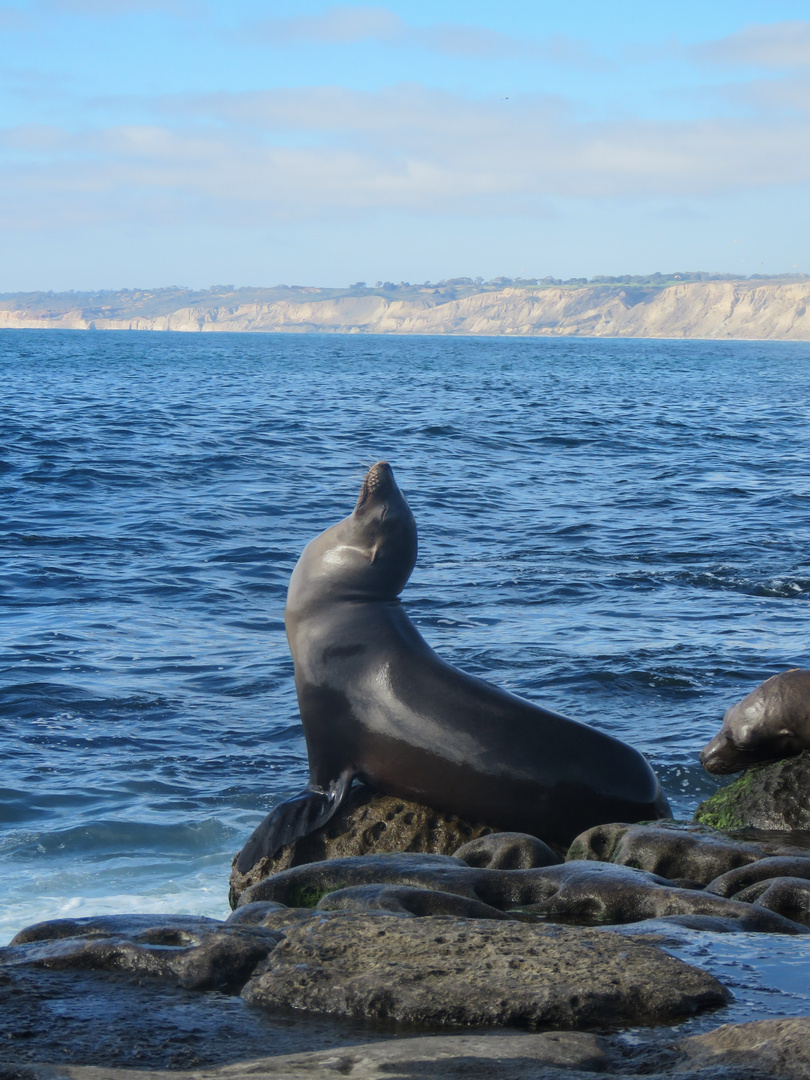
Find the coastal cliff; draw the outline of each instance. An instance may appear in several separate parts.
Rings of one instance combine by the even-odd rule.
[[[447,288],[410,286],[340,290],[277,287],[271,290],[217,290],[207,294],[193,294],[193,302],[182,303],[186,290],[114,294],[114,302],[83,302],[91,294],[62,294],[50,302],[47,294],[0,299],[0,329],[44,328],[178,331],[295,332],[454,335],[810,340],[810,281],[719,281],[678,282],[656,289],[593,284],[548,286],[511,285],[500,288]],[[146,304],[142,298],[160,298],[161,303]]]

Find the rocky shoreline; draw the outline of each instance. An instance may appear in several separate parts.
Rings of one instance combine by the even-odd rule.
[[[810,1015],[741,1020],[733,999],[745,989],[712,973],[712,944],[759,935],[810,960],[810,831],[724,832],[704,824],[601,825],[579,836],[563,856],[533,837],[504,833],[360,789],[326,828],[231,882],[232,915],[225,921],[187,916],[127,916],[54,921],[27,928],[0,952],[0,999],[2,1003],[0,1077],[148,1078],[170,1075],[191,1080],[283,1076],[584,1078],[599,1075],[720,1078],[797,1077],[810,1074]],[[675,955],[691,945],[689,961]]]

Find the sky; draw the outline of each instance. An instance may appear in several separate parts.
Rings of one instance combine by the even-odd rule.
[[[683,0],[676,4],[588,0],[569,5],[538,0],[411,0],[377,4],[227,0],[0,0],[0,291],[302,284],[343,287],[359,281],[436,281],[453,277],[577,277],[696,270],[752,275],[810,271],[810,7],[807,0]]]

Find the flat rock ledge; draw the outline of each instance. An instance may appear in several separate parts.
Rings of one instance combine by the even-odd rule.
[[[694,821],[723,829],[755,828],[769,830],[810,830],[810,801],[807,796],[810,791],[810,750],[799,755],[769,764],[751,767],[730,783],[720,789],[698,806]]]
[[[642,1077],[648,1080],[805,1080],[810,1073],[810,1016],[787,1020],[772,1020],[722,1026],[711,1032],[674,1042],[668,1047],[623,1046],[618,1041],[589,1033],[559,1032],[492,1035],[472,1034],[412,1037],[238,1060],[232,1064],[167,1071],[153,1069],[143,1062],[136,1068],[102,1066],[0,1063],[2,1080],[255,1080],[336,1079],[349,1076],[354,1080],[423,1080],[434,1076],[447,1080],[598,1080],[605,1077]]]
[[[7,1080],[109,1077],[119,1065],[130,1079],[173,1075],[149,1070],[194,1066],[190,1076],[355,1075],[389,1075],[402,1065],[403,1075],[419,1077],[403,1058],[380,1056],[373,1047],[354,1057],[351,1045],[398,1036],[397,1047],[417,1030],[492,1029],[493,1046],[475,1043],[474,1069],[495,1067],[497,1075],[556,1076],[556,1069],[603,1067],[599,1039],[567,1039],[559,1031],[674,1022],[729,1002],[731,995],[713,976],[674,957],[652,943],[598,930],[456,917],[404,918],[388,913],[299,911],[278,929],[248,927],[193,917],[125,916],[58,921],[30,927],[0,952],[0,1078]],[[558,1033],[510,1054],[496,1033],[505,1029],[556,1029]],[[296,1044],[311,1050],[328,1043],[324,1055],[306,1053],[284,1062],[247,1063],[262,1053]],[[435,1060],[442,1061],[459,1053],[455,1043]],[[504,1053],[514,1071],[509,1075],[497,1064]]]
[[[282,941],[241,991],[248,1003],[326,1014],[429,1026],[506,1026],[571,1029],[668,1021],[728,1002],[730,995],[716,979],[653,946],[597,931],[439,916],[424,920],[342,913],[308,920],[288,928]]]
[[[715,978],[652,945],[597,930],[445,916],[403,918],[384,912],[305,912],[274,929],[193,918],[106,917],[45,923],[26,929],[0,953],[0,973],[30,967],[61,971],[102,972],[126,978],[149,979],[186,989],[241,995],[247,1003],[268,1008],[369,1021],[388,1021],[437,1028],[459,1026],[505,1026],[583,1029],[612,1024],[663,1022],[726,1003],[731,996]]]

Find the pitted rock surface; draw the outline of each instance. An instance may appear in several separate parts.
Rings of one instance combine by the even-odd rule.
[[[75,920],[61,920],[37,924],[22,931],[6,949],[0,950],[0,963],[42,966],[54,970],[78,970],[104,972],[159,979],[192,990],[216,990],[226,993],[238,993],[253,971],[277,945],[281,935],[265,929],[231,926],[213,919],[197,917],[113,916]]]
[[[800,924],[810,927],[810,880],[792,877],[777,877],[767,879],[749,887],[736,895],[738,901],[765,908]]]
[[[751,767],[729,784],[721,788],[697,807],[694,820],[717,828],[736,829],[749,827],[772,830],[810,830],[810,750],[799,755],[768,764]]]
[[[692,1037],[681,1043],[678,1049],[686,1054],[693,1068],[716,1068],[741,1077],[746,1077],[750,1069],[762,1075],[794,1080],[805,1080],[810,1074],[810,1016],[779,1020],[766,1020],[734,1025],[724,1025],[706,1034]]]
[[[787,877],[810,879],[810,857],[798,857],[779,856],[766,858],[723,874],[706,886],[708,891],[724,897],[734,896],[756,883],[770,878]]]
[[[687,916],[703,916],[735,921],[739,930],[751,932],[802,933],[802,929],[777,913],[769,911],[767,915],[749,904],[724,898],[699,890],[669,887],[666,880],[628,867],[609,864],[595,864],[584,861],[568,863],[564,866],[547,870],[545,882],[556,882],[557,890],[540,901],[526,905],[524,910],[541,914],[552,919],[562,919],[582,924],[624,924],[653,919]]]
[[[733,837],[705,825],[630,825],[618,823],[594,827],[577,837],[567,853],[566,861],[590,860],[614,863],[638,868],[664,877],[671,883],[688,882],[701,886],[707,885],[726,872],[771,856],[808,856],[808,851],[776,835],[754,840]]]
[[[358,915],[331,913],[288,928],[283,941],[244,988],[242,995],[250,1004],[334,1015],[428,1025],[510,1025],[569,1029],[670,1020],[725,1003],[731,995],[713,977],[652,946],[603,931],[452,918],[405,919],[387,915]]]
[[[420,804],[386,795],[377,795],[364,785],[355,785],[346,801],[325,826],[285,847],[273,857],[261,860],[245,874],[240,874],[234,862],[231,873],[229,897],[232,909],[236,907],[241,894],[248,888],[269,875],[291,867],[324,860],[377,853],[407,852],[452,855],[459,847],[497,830],[480,823],[471,823],[457,816],[440,812]]]
[[[546,843],[528,834],[509,832],[500,832],[483,836],[465,845],[451,853],[473,867],[505,870],[539,868],[558,864],[564,861]]]

